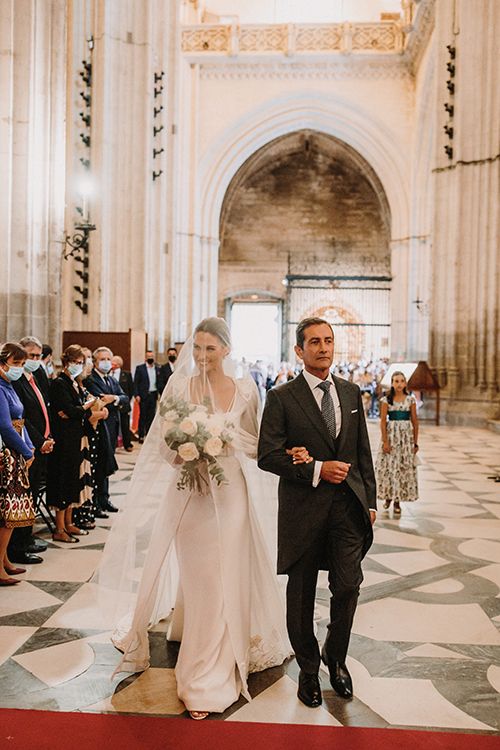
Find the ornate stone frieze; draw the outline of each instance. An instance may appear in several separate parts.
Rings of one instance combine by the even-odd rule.
[[[383,59],[364,58],[360,60],[350,57],[347,62],[344,58],[335,62],[317,63],[306,62],[234,63],[203,63],[200,68],[200,77],[205,80],[220,79],[266,79],[289,80],[304,79],[313,80],[317,79],[330,80],[361,79],[411,79],[411,74],[405,61],[400,57],[391,60]]]
[[[183,53],[208,55],[212,53],[226,53],[227,55],[281,53],[289,56],[297,53],[358,53],[399,54],[403,52],[404,36],[401,25],[398,21],[382,21],[377,23],[312,24],[283,24],[251,25],[207,24],[183,27],[181,45]]]
[[[411,25],[407,27],[406,42],[406,46],[404,56],[408,61],[414,74],[417,70],[434,28],[435,16],[435,0],[421,0],[417,3],[411,2],[411,17],[412,21]]]

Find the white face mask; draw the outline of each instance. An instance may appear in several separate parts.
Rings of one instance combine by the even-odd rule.
[[[110,372],[112,364],[110,360],[103,360],[98,363],[98,368],[101,372],[106,373],[106,374]]]
[[[39,369],[41,363],[40,360],[37,360],[27,359],[24,364],[24,368],[26,372],[31,373],[32,373]]]

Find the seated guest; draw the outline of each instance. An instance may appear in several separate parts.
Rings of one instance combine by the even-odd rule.
[[[50,418],[55,445],[49,456],[47,478],[47,502],[56,512],[56,529],[52,540],[67,543],[79,543],[78,537],[89,533],[80,529],[73,523],[72,513],[74,508],[81,507],[92,495],[91,470],[88,458],[88,440],[84,427],[88,411],[95,401],[95,397],[86,398],[83,390],[78,383],[77,379],[82,372],[85,362],[84,352],[79,345],[69,345],[62,355],[63,370],[50,384]]]
[[[24,568],[19,568],[13,565],[8,556],[7,549],[13,529],[25,526],[31,527],[34,521],[35,515],[29,483],[28,471],[33,461],[34,447],[24,426],[23,407],[14,389],[12,384],[23,375],[23,366],[26,356],[24,349],[17,344],[8,342],[0,346],[0,435],[2,446],[2,464],[0,468],[0,586],[15,585],[19,581],[11,576],[26,572]]]
[[[147,349],[145,363],[137,366],[134,375],[134,392],[136,399],[140,406],[139,429],[139,443],[143,443],[154,418],[159,395],[162,391],[163,382],[161,367],[155,363],[154,351]]]
[[[85,379],[84,385],[90,393],[99,398],[102,403],[108,410],[108,416],[103,422],[108,433],[113,454],[116,447],[120,421],[119,414],[120,407],[126,408],[129,404],[129,400],[116,380],[110,376],[113,354],[108,347],[99,347],[93,353],[93,369],[89,377]],[[117,508],[109,501],[109,484],[108,475],[99,479],[97,490],[97,504],[99,509],[104,512],[117,512]]]
[[[132,373],[123,369],[123,359],[117,355],[112,356],[112,368],[111,373],[113,377],[119,384],[129,400],[128,407],[120,406],[120,430],[124,447],[127,452],[133,451],[131,438],[130,421],[131,402],[134,396],[134,387]]]
[[[29,479],[35,513],[38,509],[42,490],[46,485],[47,458],[53,449],[54,441],[51,436],[48,395],[49,383],[41,365],[42,344],[37,338],[28,336],[23,338],[19,343],[25,349],[27,357],[24,363],[24,374],[12,384],[24,408],[25,427],[35,448],[34,459],[29,470]],[[31,526],[14,528],[8,548],[9,558],[15,562],[30,564],[42,563],[39,553],[47,549],[47,542],[33,538]]]

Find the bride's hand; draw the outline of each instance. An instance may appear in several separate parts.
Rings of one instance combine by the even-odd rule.
[[[314,460],[312,456],[310,456],[308,451],[305,447],[301,446],[302,447],[295,447],[286,450],[286,453],[291,456],[294,464],[309,463]]]

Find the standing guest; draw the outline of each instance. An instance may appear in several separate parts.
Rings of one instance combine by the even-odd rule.
[[[34,459],[29,469],[29,480],[35,512],[37,512],[41,494],[46,482],[48,454],[52,452],[54,444],[51,434],[48,393],[49,383],[41,365],[42,345],[36,337],[29,336],[23,338],[19,343],[25,349],[27,357],[24,363],[24,374],[12,384],[24,408],[25,427],[35,448]],[[9,558],[18,563],[33,564],[42,563],[40,553],[47,549],[47,542],[33,537],[32,527],[25,526],[14,529],[8,548]]]
[[[146,350],[146,356],[145,363],[137,366],[134,375],[134,392],[136,399],[140,406],[139,429],[139,443],[143,443],[155,416],[158,399],[161,392],[163,383],[161,368],[156,362],[153,350]]]
[[[128,406],[120,406],[120,430],[124,447],[127,452],[131,452],[133,449],[131,437],[130,422],[131,403],[134,396],[134,387],[132,373],[123,369],[123,358],[115,354],[112,358],[112,366],[111,373],[113,377],[119,384],[128,399]]]
[[[321,318],[311,317],[303,320],[297,325],[295,353],[304,362],[304,370],[298,377],[268,392],[261,425],[258,455],[258,466],[279,476],[278,551],[278,573],[287,574],[287,624],[290,640],[299,665],[298,697],[306,706],[317,707],[322,701],[318,674],[321,658],[328,668],[332,687],[342,698],[351,698],[353,694],[352,680],[345,663],[360,585],[363,580],[361,562],[373,540],[372,526],[376,516],[376,488],[370,447],[359,387],[330,374],[334,351],[334,335],[330,324]],[[314,632],[313,621],[318,571],[327,568],[331,594],[328,632],[321,652]],[[302,457],[294,455],[293,446],[301,445]],[[305,462],[305,454],[315,460]]]
[[[109,518],[108,514],[101,513],[97,506],[97,483],[98,469],[101,463],[100,459],[104,451],[106,455],[111,451],[107,433],[104,427],[100,424],[102,420],[107,418],[108,412],[106,408],[97,398],[88,411],[84,423],[84,431],[88,441],[88,447],[85,447],[84,454],[90,465],[92,492],[92,497],[88,499],[78,508],[74,509],[73,514],[74,524],[80,529],[89,531],[95,528],[95,517]],[[78,384],[83,391],[85,401],[90,400],[92,396],[83,385],[83,381],[92,373],[93,364],[92,353],[87,347],[82,347],[86,359],[82,373],[77,378]]]
[[[177,349],[174,347],[169,347],[167,350],[167,363],[161,366],[161,383],[162,387],[160,390],[160,396],[163,389],[167,384],[170,378],[175,370],[175,364],[178,358]]]
[[[42,368],[49,379],[52,379],[54,376],[53,353],[53,349],[47,344],[42,344],[41,362]]]
[[[390,393],[380,399],[380,411],[382,443],[378,455],[376,465],[378,492],[379,498],[383,500],[383,509],[388,510],[393,501],[393,515],[398,518],[401,514],[400,502],[410,502],[418,499],[418,490],[416,460],[418,449],[418,421],[415,396],[408,393],[406,379],[402,371],[392,373]]]
[[[103,406],[107,407],[108,417],[102,422],[108,434],[111,448],[113,455],[116,448],[120,422],[120,407],[125,408],[130,406],[129,400],[118,383],[111,375],[113,352],[107,347],[98,347],[93,353],[93,369],[88,378],[84,381],[84,385],[90,393],[99,398]],[[103,513],[117,512],[118,508],[111,503],[109,497],[109,473],[104,476],[101,476],[97,484],[97,506]]]
[[[23,375],[23,367],[26,357],[26,352],[19,344],[10,342],[0,346],[0,436],[3,447],[2,454],[2,464],[0,468],[0,586],[14,585],[19,581],[11,576],[26,572],[24,568],[15,567],[9,559],[7,548],[14,528],[26,526],[31,527],[35,518],[35,513],[30,490],[28,472],[33,460],[34,447],[24,426],[23,406],[16,393],[12,384]]]
[[[63,370],[50,384],[50,419],[55,443],[53,451],[49,456],[47,478],[47,504],[56,511],[56,529],[52,536],[54,541],[73,544],[79,542],[78,536],[89,534],[87,530],[79,529],[73,522],[73,508],[77,508],[84,504],[92,495],[91,469],[88,459],[88,440],[84,427],[87,413],[95,401],[95,397],[87,398],[77,380],[83,371],[85,363],[85,353],[79,345],[69,345],[61,357]]]

